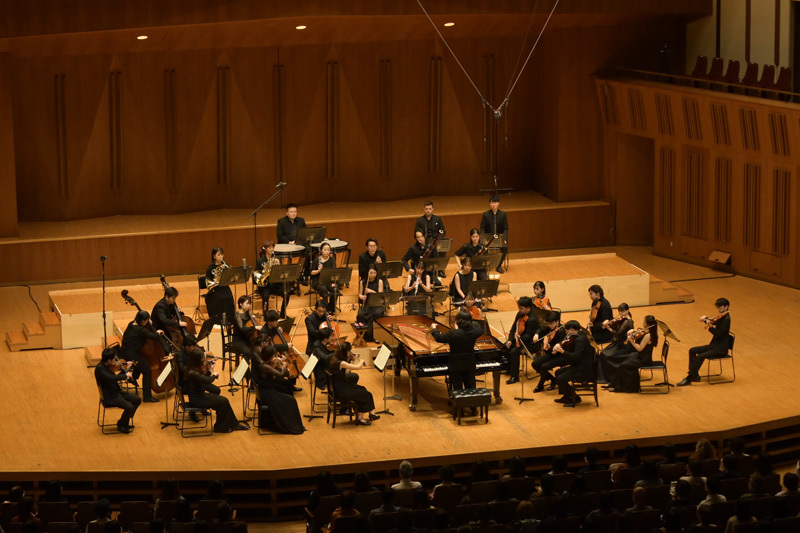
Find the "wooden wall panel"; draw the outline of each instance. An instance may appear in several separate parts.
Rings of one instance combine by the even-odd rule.
[[[12,59],[8,53],[0,52],[0,186],[4,192],[0,197],[0,237],[16,236],[18,231],[17,216],[17,198],[14,131],[14,122],[12,100]]]

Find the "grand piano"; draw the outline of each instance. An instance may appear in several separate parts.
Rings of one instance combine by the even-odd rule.
[[[375,321],[374,336],[377,341],[387,344],[406,368],[409,374],[411,389],[411,399],[410,410],[415,412],[418,398],[417,390],[419,377],[447,376],[449,345],[436,342],[427,333],[435,322],[440,332],[445,333],[451,328],[425,316],[405,316],[379,317]],[[501,342],[492,336],[483,334],[475,343],[475,351],[477,362],[477,375],[492,372],[495,403],[502,403],[500,392],[500,372],[508,369],[508,362]]]

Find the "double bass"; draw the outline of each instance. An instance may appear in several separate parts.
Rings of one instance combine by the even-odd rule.
[[[182,313],[176,303],[172,306],[176,317],[179,322],[182,321],[186,323],[186,327],[167,326],[169,336],[172,341],[177,347],[182,348],[184,339],[188,335],[196,336],[196,326],[192,319]],[[164,275],[160,275],[160,280],[165,289],[170,287]]]
[[[140,352],[150,367],[152,372],[151,385],[153,392],[158,393],[168,392],[174,388],[175,385],[174,376],[171,372],[168,377],[161,386],[158,385],[157,380],[167,364],[167,354],[160,342],[154,339],[148,339]],[[130,292],[126,289],[121,292],[122,297],[127,304],[136,307],[137,311],[141,311],[139,304],[127,293]],[[148,327],[155,332],[155,328],[150,324]]]

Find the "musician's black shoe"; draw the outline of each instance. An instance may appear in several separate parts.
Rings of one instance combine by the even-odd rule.
[[[692,381],[688,376],[681,381],[677,383],[677,386],[680,387],[684,386],[691,385]]]
[[[547,389],[547,391],[551,391],[556,389],[557,387],[557,385],[553,380],[550,385]]]
[[[517,377],[512,377],[506,381],[506,384],[514,384],[519,382],[519,378]]]
[[[296,392],[301,392],[303,391],[302,387],[296,386],[297,385],[293,386],[293,390]]]
[[[537,385],[533,390],[533,393],[538,393],[544,391],[544,386],[543,384],[539,384],[541,385]]]
[[[570,402],[571,398],[571,397],[565,395],[560,398],[555,399],[554,402],[559,403],[565,404]]]
[[[250,426],[246,424],[240,423],[237,427],[233,428],[233,430],[238,431],[249,430],[250,428]]]
[[[376,420],[380,419],[380,415],[374,414],[369,414],[369,418],[372,422],[372,420]]]
[[[503,270],[502,266],[498,266],[496,270],[497,272],[501,274],[504,273],[504,268]]]
[[[200,421],[200,417],[199,417],[197,412],[195,411],[190,411],[189,414],[190,419],[194,422],[196,423]]]
[[[582,402],[582,400],[580,397],[576,397],[574,401],[570,401],[564,404],[564,407],[573,407],[573,408],[578,404]]]
[[[144,402],[151,403],[155,403],[159,402],[159,400],[153,397],[147,397],[142,400]]]
[[[370,426],[371,424],[372,423],[368,420],[360,419],[356,419],[355,421],[355,425],[360,426]]]
[[[118,432],[122,433],[127,434],[131,433],[132,429],[129,426],[117,425]]]

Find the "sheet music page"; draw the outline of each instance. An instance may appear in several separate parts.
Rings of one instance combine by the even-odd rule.
[[[391,355],[391,349],[384,343],[381,347],[377,356],[374,361],[374,366],[378,371],[383,372],[385,368],[389,358]]]
[[[249,366],[246,360],[242,359],[240,364],[234,373],[233,380],[238,384],[240,384]]]
[[[172,372],[172,363],[173,362],[169,361],[163,370],[159,375],[157,379],[157,384],[160,388]]]
[[[309,357],[302,371],[301,370],[301,375],[307,380],[308,380],[316,365],[319,359],[313,354],[309,356]]]

